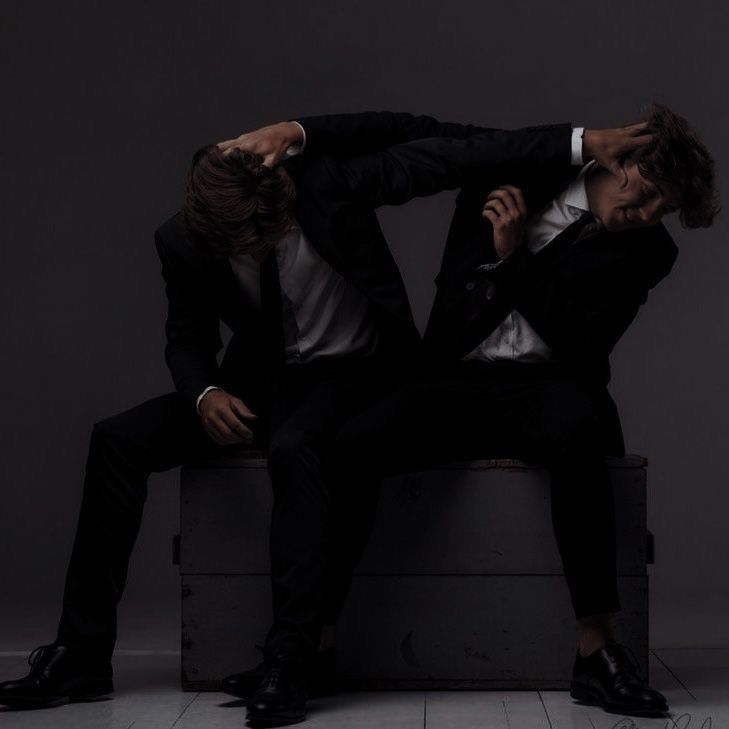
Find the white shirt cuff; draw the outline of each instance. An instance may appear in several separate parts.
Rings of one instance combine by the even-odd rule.
[[[287,156],[293,156],[299,154],[303,152],[306,144],[306,134],[304,129],[302,125],[298,122],[294,120],[290,120],[298,126],[301,131],[303,140],[301,143],[293,145],[287,148],[286,153]]]
[[[216,386],[208,386],[201,393],[196,400],[196,409],[199,415],[200,413],[200,403],[205,394],[211,390],[218,389],[222,389]]]
[[[583,154],[582,152],[584,127],[575,127],[573,129],[571,141],[571,165],[583,165]]]

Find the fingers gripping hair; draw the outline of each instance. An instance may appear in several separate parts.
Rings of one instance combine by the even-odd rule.
[[[677,192],[679,200],[679,217],[683,228],[709,227],[720,209],[715,183],[715,164],[707,149],[685,119],[677,115],[666,106],[654,103],[647,107],[643,115],[649,126],[648,130],[653,136],[653,140],[634,154],[641,174],[658,184],[665,183]]]
[[[195,152],[187,177],[183,210],[183,218],[188,229],[196,241],[209,247],[218,254],[231,255],[242,253],[253,253],[266,247],[270,241],[281,237],[291,225],[294,201],[296,196],[294,184],[282,168],[268,168],[260,155],[233,149],[226,155],[215,145],[208,145]]]

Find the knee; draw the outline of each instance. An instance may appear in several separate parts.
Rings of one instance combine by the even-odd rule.
[[[128,417],[128,411],[108,417],[93,424],[90,442],[90,451],[107,457],[113,454],[122,456],[136,462],[142,460],[146,461],[145,450],[140,442],[139,423],[135,429],[133,418]]]
[[[313,437],[301,430],[295,429],[283,429],[272,436],[268,456],[269,465],[274,467],[306,461],[317,454],[316,441]]]
[[[91,437],[92,442],[100,445],[112,442],[123,442],[129,438],[129,434],[124,424],[123,414],[119,414],[104,419],[97,422],[93,425]]]
[[[116,489],[122,488],[126,489],[135,488],[139,479],[146,480],[152,470],[147,454],[141,450],[130,432],[117,415],[94,423],[90,439],[86,472],[85,489],[102,485],[106,488],[110,483],[108,476],[110,472],[115,474],[113,481]],[[106,474],[102,479],[97,477],[102,474]],[[146,484],[143,488],[143,493],[146,493]],[[91,477],[93,473],[96,477]]]

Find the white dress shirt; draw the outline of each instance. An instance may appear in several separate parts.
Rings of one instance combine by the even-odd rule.
[[[372,353],[377,343],[377,331],[369,310],[369,299],[341,276],[321,257],[298,225],[294,225],[274,249],[279,272],[286,357],[287,364],[303,363],[324,357],[341,357],[355,354],[361,356]],[[260,288],[260,266],[249,254],[231,256],[230,262],[245,300],[257,311],[261,311]]]
[[[322,358],[338,358],[355,355],[359,357],[374,353],[378,339],[377,329],[370,310],[370,303],[366,296],[341,276],[321,257],[298,225],[294,224],[286,235],[274,248],[279,273],[286,360],[287,364],[305,363]],[[235,275],[243,298],[255,311],[261,311],[260,265],[248,254],[230,256],[230,263]],[[287,155],[299,154],[305,146],[305,134],[303,144],[288,148]],[[198,411],[201,399],[208,391],[219,388],[209,385],[198,397],[196,403]]]

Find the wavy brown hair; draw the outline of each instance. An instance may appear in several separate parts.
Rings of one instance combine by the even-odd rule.
[[[244,253],[257,253],[265,250],[282,237],[293,223],[293,209],[296,193],[293,182],[281,167],[271,168],[263,165],[262,156],[235,149],[225,156],[217,146],[213,144],[201,148],[195,152],[187,177],[185,195],[182,211],[185,224],[195,241],[210,248],[215,254],[227,256]]]
[[[660,186],[663,182],[676,190],[679,200],[679,219],[684,228],[710,227],[720,209],[718,194],[715,187],[715,162],[686,119],[677,115],[665,105],[654,103],[646,108],[642,118],[649,123],[649,132],[655,136],[650,143],[633,154],[642,175]]]

